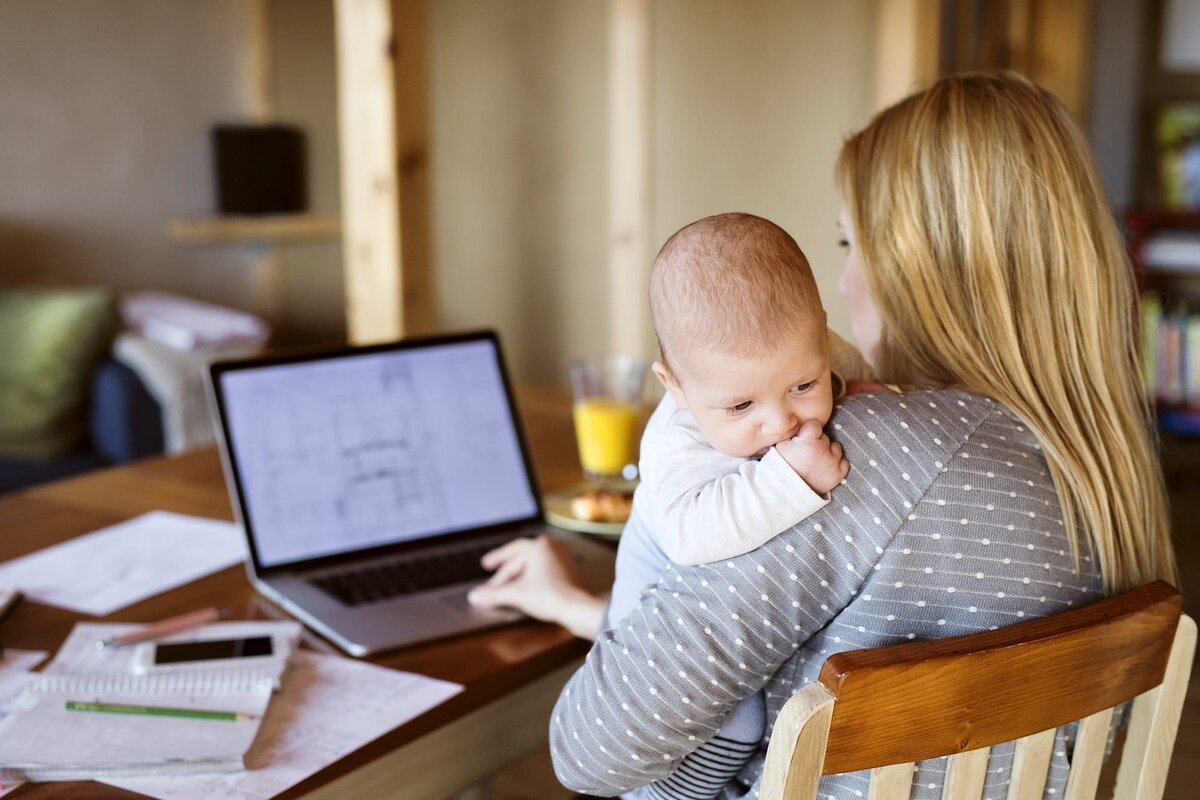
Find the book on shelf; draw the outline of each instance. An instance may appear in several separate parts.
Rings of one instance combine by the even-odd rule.
[[[1200,412],[1200,311],[1181,305],[1167,311],[1156,293],[1146,293],[1141,299],[1141,350],[1143,379],[1148,390],[1159,403],[1173,407],[1186,407]]]
[[[1185,231],[1174,230],[1157,232],[1146,239],[1141,250],[1141,260],[1146,268],[1188,273],[1192,272],[1200,274],[1200,231]]]

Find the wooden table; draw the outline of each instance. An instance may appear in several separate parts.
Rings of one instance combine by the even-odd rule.
[[[403,649],[371,659],[372,663],[464,684],[464,692],[367,745],[307,779],[279,797],[328,798],[402,796],[408,800],[445,798],[545,743],[549,711],[563,683],[580,662],[588,646],[557,626],[528,621],[491,630]],[[156,509],[230,520],[232,514],[216,450],[205,450],[181,456],[149,460],[0,497],[0,562]],[[106,621],[147,622],[206,606],[230,607],[233,619],[273,619],[284,614],[252,589],[241,564],[104,617]],[[580,479],[567,395],[552,389],[526,389],[518,392],[518,401],[542,490],[565,486]],[[11,647],[55,652],[76,622],[90,617],[24,600],[0,623],[0,641]],[[115,798],[141,795],[91,782],[25,785],[13,795],[34,798]],[[602,549],[599,561],[592,561],[589,578],[599,585],[611,580],[611,550]],[[304,644],[328,652],[338,651],[306,630]],[[577,545],[594,556],[597,548],[579,539]]]

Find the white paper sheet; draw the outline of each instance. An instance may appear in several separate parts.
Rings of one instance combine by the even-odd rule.
[[[6,648],[3,657],[0,661],[0,720],[10,712],[16,700],[36,675],[29,671],[46,658],[47,653],[43,651],[30,651]]]
[[[246,559],[246,545],[240,528],[233,523],[160,511],[155,511],[0,565],[0,584],[18,587],[30,600],[101,617],[141,600],[195,580]]]
[[[29,684],[36,678],[36,674],[29,671],[49,655],[43,651],[29,651],[10,648],[5,648],[4,656],[0,661],[0,721],[10,713],[14,704]],[[0,798],[22,785],[22,782],[9,782],[0,786]]]
[[[462,686],[409,673],[395,671],[341,657],[301,651],[294,656],[281,691],[272,699],[257,739],[246,757],[247,772],[222,775],[195,775],[182,778],[144,778],[104,781],[110,784],[165,800],[260,800],[274,796],[381,735],[447,700],[461,690]]]

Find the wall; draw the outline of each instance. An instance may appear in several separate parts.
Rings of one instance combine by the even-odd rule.
[[[334,40],[333,0],[272,0],[269,6],[270,50],[269,103],[274,119],[299,126],[305,133],[308,198],[310,210],[335,214],[340,208],[337,133],[336,59]],[[332,241],[291,245],[279,248],[282,324],[281,339],[297,343],[335,341],[345,339],[345,314],[340,242]]]
[[[1110,205],[1119,212],[1132,207],[1138,203],[1137,157],[1142,130],[1142,121],[1139,97],[1143,67],[1147,10],[1144,3],[1131,3],[1126,0],[1098,0],[1094,8],[1095,26],[1091,71],[1093,82],[1088,129],[1097,164]]]
[[[207,130],[214,121],[243,117],[253,106],[252,3],[247,0],[48,0],[0,0],[0,75],[19,76],[0,85],[0,278],[166,288],[245,308],[257,308],[255,277],[263,251],[245,247],[178,248],[162,238],[161,225],[174,213],[208,211],[214,202]],[[439,317],[444,328],[499,327],[518,380],[562,384],[570,357],[600,350],[606,341],[607,139],[607,2],[603,0],[441,0],[429,3],[433,240]],[[840,261],[833,222],[838,208],[830,171],[841,137],[867,121],[875,18],[873,0],[787,2],[783,0],[656,0],[653,7],[655,199],[652,236],[656,244],[684,223],[708,213],[738,208],[771,217],[792,232],[813,262],[833,326],[845,331],[845,317],[835,287]],[[271,0],[269,85],[274,117],[302,125],[308,136],[310,205],[325,212],[338,209],[333,26],[330,0]],[[336,243],[281,248],[282,330],[290,340],[330,340],[345,335],[340,258]]]
[[[492,324],[502,331],[519,379],[562,384],[570,357],[602,349],[606,340],[607,136],[607,3],[600,1],[563,3],[556,0],[441,0],[430,5],[434,242],[441,323],[452,328]],[[825,2],[657,0],[653,6],[654,192],[653,239],[657,245],[681,225],[706,214],[737,209],[765,215],[787,228],[809,254],[834,327],[846,331],[845,313],[835,288],[840,262],[834,221],[838,210],[831,169],[841,138],[869,118],[875,5],[868,0]]]
[[[835,225],[839,201],[833,183],[833,165],[843,138],[866,123],[871,113],[875,4],[862,0],[834,3],[729,2],[672,0],[655,5],[656,179],[655,240],[659,242],[687,222],[708,214],[733,210],[752,212],[777,222],[793,235],[812,263],[832,327],[848,335],[844,305],[836,289],[842,258]]]
[[[606,3],[528,0],[494,3],[483,0],[448,0],[430,4],[430,39],[433,241],[440,323],[447,328],[494,326],[500,330],[517,379],[548,383],[563,383],[568,357],[602,346],[606,315]]]
[[[174,213],[209,211],[214,198],[208,127],[216,121],[242,118],[249,106],[249,6],[239,0],[1,0],[0,5],[0,181],[0,280],[49,283],[104,283],[119,289],[164,288],[244,308],[254,304],[254,252],[184,248],[169,244],[161,230]]]

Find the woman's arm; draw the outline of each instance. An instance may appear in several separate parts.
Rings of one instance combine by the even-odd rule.
[[[576,791],[612,795],[662,779],[674,771],[681,759],[714,734],[731,705],[761,688],[803,642],[834,619],[856,594],[913,505],[936,477],[974,421],[945,421],[943,433],[917,463],[900,470],[890,454],[902,451],[901,424],[916,413],[898,396],[865,395],[848,400],[833,420],[852,464],[852,471],[826,508],[751,553],[720,563],[692,568],[670,566],[626,618],[599,637],[586,662],[561,694],[551,720],[551,746],[559,781]]]

